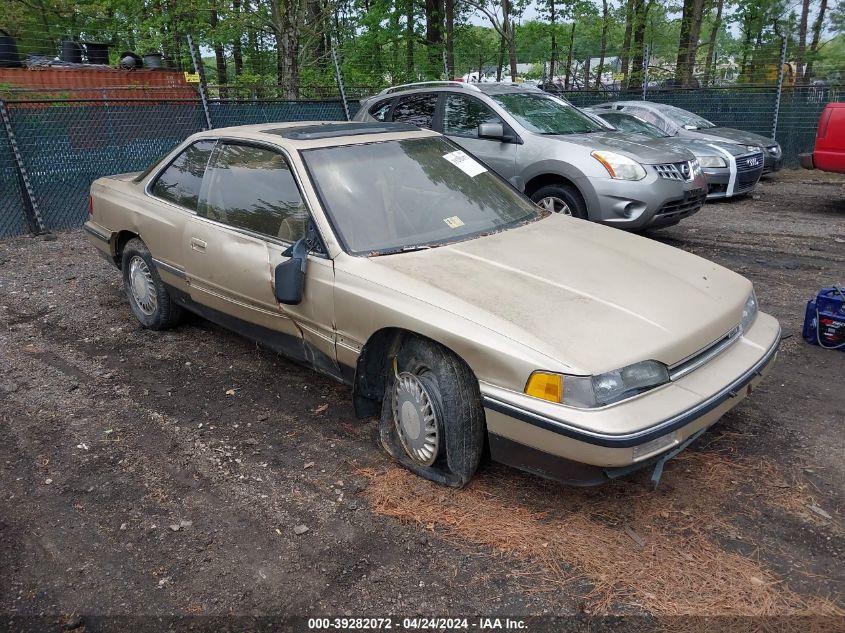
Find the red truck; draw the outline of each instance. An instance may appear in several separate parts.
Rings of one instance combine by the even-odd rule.
[[[817,169],[830,172],[845,173],[845,103],[827,103],[819,118],[814,151],[810,153],[799,154],[800,164],[807,169]]]

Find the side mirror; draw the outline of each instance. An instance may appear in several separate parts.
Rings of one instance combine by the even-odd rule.
[[[482,123],[478,125],[477,134],[479,139],[485,139],[505,141],[505,133],[503,125],[500,123]]]
[[[282,254],[290,258],[275,267],[275,277],[274,281],[276,298],[280,303],[290,305],[298,305],[303,299],[305,276],[309,247],[305,239],[300,239]]]

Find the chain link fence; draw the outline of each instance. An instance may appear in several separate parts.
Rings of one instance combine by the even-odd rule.
[[[24,234],[32,229],[27,221],[23,177],[27,178],[43,222],[42,231],[77,227],[85,220],[89,187],[93,180],[104,175],[141,170],[191,134],[208,127],[199,93],[193,98],[174,98],[164,89],[159,96],[152,86],[118,93],[112,88],[103,99],[74,98],[72,90],[40,95],[29,90],[19,98],[5,96],[10,122],[22,158],[23,170],[18,170],[5,129],[0,132],[0,237]],[[827,102],[841,99],[837,88],[786,86],[779,102],[776,86],[685,88],[656,88],[627,92],[615,89],[593,90],[556,90],[576,105],[585,107],[612,100],[644,98],[689,109],[721,126],[736,127],[771,137],[775,124],[775,112],[778,111],[776,137],[783,147],[786,166],[797,167],[797,154],[813,148],[817,118]],[[226,91],[219,87],[211,91],[217,98],[206,101],[212,128],[247,124],[315,120],[345,120],[344,100],[239,99],[218,97]],[[346,100],[350,117],[358,110],[357,100]]]

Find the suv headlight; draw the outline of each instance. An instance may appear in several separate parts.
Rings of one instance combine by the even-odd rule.
[[[741,332],[745,332],[750,329],[756,319],[758,312],[758,303],[755,291],[753,290],[747,299],[743,309],[740,327]]]
[[[775,157],[779,156],[781,152],[781,148],[778,144],[774,144],[774,145],[769,146],[766,148],[769,154]]]
[[[646,171],[641,165],[632,159],[617,153],[609,151],[592,151],[591,156],[601,163],[608,172],[611,178],[617,179],[634,181],[642,179],[646,176]]]
[[[726,161],[722,157],[716,156],[702,156],[698,159],[701,167],[726,167],[727,165]]]
[[[525,388],[525,393],[530,396],[575,407],[594,408],[620,401],[666,383],[670,380],[667,367],[660,362],[648,360],[595,376],[573,376],[539,371],[532,373]]]

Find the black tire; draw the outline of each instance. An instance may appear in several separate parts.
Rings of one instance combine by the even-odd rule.
[[[396,369],[403,380],[409,381],[408,374],[425,390],[433,409],[438,433],[437,446],[432,463],[424,464],[414,459],[403,443],[394,413],[394,403],[397,384],[392,358],[389,362],[380,423],[380,437],[382,445],[397,462],[417,475],[443,485],[462,487],[469,482],[478,468],[485,446],[485,419],[477,380],[468,367],[450,351],[433,342],[414,336],[404,340],[396,358]]]
[[[149,250],[141,239],[135,238],[126,243],[121,254],[121,267],[123,275],[124,287],[132,312],[144,328],[155,330],[168,329],[181,323],[184,317],[184,310],[172,300],[158,273]],[[133,291],[132,275],[147,279],[147,284],[143,294],[136,295],[137,289]]]
[[[533,193],[530,197],[535,204],[539,204],[541,200],[548,198],[556,198],[564,202],[570,213],[566,214],[581,219],[588,219],[588,214],[586,205],[580,193],[574,186],[565,184],[550,184],[542,187]]]

